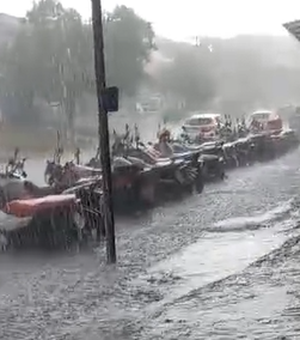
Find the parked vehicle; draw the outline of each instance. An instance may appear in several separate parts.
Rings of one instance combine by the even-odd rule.
[[[213,180],[223,180],[227,178],[227,171],[239,167],[248,166],[254,163],[271,160],[286,153],[300,144],[295,131],[290,130],[253,133],[244,138],[239,138],[229,142],[219,140],[198,144],[183,140],[172,140],[169,130],[165,129],[159,135],[158,142],[147,146],[127,133],[122,136],[117,136],[112,148],[112,169],[113,201],[116,213],[128,213],[150,207],[171,200],[180,199],[189,194],[201,194],[205,184]],[[0,227],[0,246],[6,248],[26,245],[31,247],[38,245],[45,247],[69,246],[73,241],[81,244],[90,238],[94,229],[105,238],[105,230],[103,222],[103,188],[101,164],[98,153],[87,165],[81,164],[78,151],[76,159],[62,164],[57,150],[52,161],[47,161],[45,172],[45,180],[48,185],[40,187],[25,179],[24,160],[11,162],[12,172],[8,170],[0,176],[0,210],[21,222],[12,227],[5,224]],[[16,163],[20,167],[17,172]]]
[[[282,130],[283,126],[283,122],[281,118],[278,113],[274,111],[264,110],[254,111],[250,116],[250,124],[249,128],[251,132],[256,132],[260,131],[273,132],[277,131],[279,132]]]
[[[221,114],[215,113],[198,113],[194,114],[184,122],[183,126],[183,130],[193,139],[200,137],[203,140],[212,140],[217,139],[219,130],[223,124],[221,120]]]

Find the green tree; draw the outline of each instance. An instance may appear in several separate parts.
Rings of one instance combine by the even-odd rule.
[[[59,102],[65,111],[68,130],[73,132],[76,105],[77,101],[84,93],[89,92],[95,93],[93,51],[93,36],[91,23],[84,23],[80,15],[75,10],[63,7],[59,1],[53,0],[41,0],[37,3],[34,3],[32,9],[26,14],[26,23],[21,28],[17,37],[1,57],[3,75],[6,80],[6,91],[16,93],[18,97],[26,97],[28,113],[32,109],[34,98],[41,98],[49,103],[54,102]],[[139,84],[144,75],[144,66],[148,59],[153,47],[154,34],[151,25],[135,14],[134,11],[124,6],[119,6],[111,13],[105,13],[104,19],[105,49],[108,85],[117,85],[124,94],[128,96],[135,94]]]
[[[191,110],[203,108],[212,100],[215,94],[215,87],[213,75],[207,64],[204,63],[204,59],[198,51],[194,49],[190,50],[179,50],[174,57],[173,62],[166,66],[163,70],[158,80],[158,82],[163,92],[168,92],[185,102],[186,108]]]
[[[35,70],[31,61],[33,56],[32,49],[30,43],[27,39],[27,31],[18,33],[12,46],[3,46],[1,49],[1,73],[2,77],[1,84],[1,96],[2,100],[14,106],[12,117],[10,117],[14,120],[24,121],[23,122],[36,119],[37,117],[33,107],[34,95],[35,95],[34,74]],[[17,113],[18,111],[22,111],[23,115],[20,117]]]
[[[25,108],[32,112],[34,98],[38,97],[48,102],[59,102],[64,109],[66,116],[67,128],[71,133],[73,129],[76,101],[82,94],[84,90],[84,84],[82,74],[84,70],[86,61],[84,56],[86,49],[91,47],[86,44],[84,25],[79,14],[74,9],[65,9],[60,3],[53,0],[42,0],[38,3],[34,3],[33,8],[27,13],[25,26],[22,26],[18,35],[6,52],[2,57],[2,62],[5,66],[3,71],[6,82],[6,90],[15,94],[19,99],[23,98],[22,103]],[[30,121],[30,115],[26,114],[26,119]]]
[[[27,14],[27,18],[31,33],[29,37],[33,46],[34,56],[32,60],[36,66],[36,72],[34,85],[36,95],[44,99],[48,102],[59,102],[63,108],[66,115],[67,129],[71,134],[73,140],[74,123],[76,104],[76,100],[83,94],[85,87],[83,75],[85,67],[85,57],[86,49],[90,48],[86,40],[84,26],[82,22],[81,17],[74,9],[67,9],[63,7],[61,3],[53,0],[42,0],[38,3],[33,5],[33,8]]]
[[[130,96],[135,95],[137,89],[144,76],[144,65],[148,62],[151,51],[155,48],[154,41],[154,32],[150,23],[137,16],[133,10],[124,6],[117,6],[112,13],[107,13],[104,20],[105,38],[106,61],[107,71],[107,80],[108,84],[117,85],[125,95]]]

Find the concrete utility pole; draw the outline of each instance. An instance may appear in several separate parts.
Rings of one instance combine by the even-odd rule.
[[[109,137],[108,122],[108,115],[103,100],[103,93],[106,88],[105,71],[104,46],[102,14],[101,0],[92,0],[92,18],[94,42],[94,54],[95,68],[96,86],[98,102],[98,127],[99,147],[102,167],[103,185],[104,216],[104,220],[106,231],[106,239],[107,261],[109,263],[116,263],[115,229],[112,194],[112,181],[110,155]]]

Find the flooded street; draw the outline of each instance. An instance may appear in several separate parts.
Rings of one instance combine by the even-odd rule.
[[[266,164],[232,172],[224,183],[207,185],[203,193],[156,209],[146,215],[121,220],[117,222],[117,238],[118,264],[114,267],[106,267],[104,246],[77,254],[57,253],[0,255],[0,338],[9,340],[60,339],[88,340],[101,339],[217,339],[295,339],[300,337],[299,319],[300,315],[299,285],[300,281],[300,247],[298,243],[300,192],[300,149],[280,159]],[[30,177],[37,181],[41,168],[40,161],[27,164]]]
[[[300,339],[300,111],[299,97],[300,79],[300,22],[294,15],[300,8],[295,1],[278,1],[270,3],[254,2],[195,1],[178,3],[163,1],[101,0],[81,1],[53,0],[2,1],[0,16],[0,166],[2,171],[0,196],[0,340],[287,340]],[[168,202],[150,211],[141,211],[126,217],[116,216],[117,264],[106,265],[106,240],[86,242],[91,231],[108,201],[101,191],[105,183],[105,170],[109,171],[109,153],[112,159],[113,185],[120,211],[152,204],[155,199]],[[272,159],[297,145],[298,149],[272,162],[245,167],[259,159]],[[74,193],[82,200],[70,195],[46,197],[49,191],[44,182],[53,183],[55,192]],[[47,231],[57,220],[73,222]],[[68,250],[31,249],[65,245]],[[90,169],[71,165],[69,161],[90,165]],[[38,247],[25,250],[11,249],[33,244]],[[90,196],[85,184],[97,189]],[[217,178],[223,180],[218,183],[202,184]],[[26,170],[30,184],[22,182]],[[226,176],[224,168],[235,168]],[[191,194],[192,188],[203,193]],[[101,167],[96,163],[101,154]],[[23,197],[33,198],[24,203]],[[190,195],[180,200],[187,191]]]

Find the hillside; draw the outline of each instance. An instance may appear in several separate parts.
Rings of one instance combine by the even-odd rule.
[[[261,57],[264,61],[287,66],[300,67],[300,44],[293,38],[289,36],[283,36],[279,37],[273,36],[262,36],[240,35],[233,38],[227,39],[205,37],[201,38],[201,47],[204,48],[210,45],[216,50],[222,54],[226,55],[228,51],[252,50]],[[16,33],[23,19],[2,13],[0,13],[0,44],[12,40]],[[172,58],[178,50],[188,50],[196,47],[190,44],[181,42],[176,42],[166,38],[161,37],[157,37],[156,40],[157,47],[161,54],[168,58]]]
[[[169,96],[171,101],[175,101],[175,106],[184,102],[179,98],[178,93],[174,94],[170,89],[172,84],[167,84],[168,89],[164,91],[158,82],[167,77],[160,77],[167,66],[186,55],[193,53],[197,62],[194,66],[186,63],[181,69],[188,71],[188,67],[206,70],[214,85],[212,90],[221,109],[227,111],[240,111],[242,106],[247,109],[251,106],[261,105],[272,106],[282,105],[288,102],[300,101],[299,89],[300,85],[300,45],[292,36],[266,36],[242,35],[227,39],[202,37],[200,47],[187,43],[177,42],[161,37],[156,37],[157,50],[153,53],[151,61],[146,68],[148,75],[144,81],[148,91],[140,91],[143,98],[130,98],[134,101],[144,101],[143,97],[150,98],[153,91],[157,98],[157,92]],[[0,13],[0,45],[6,42],[12,41],[23,19]],[[209,84],[204,82],[203,88]]]
[[[300,44],[292,36],[262,36],[240,35],[233,38],[227,39],[205,37],[201,39],[201,44],[200,48],[204,49],[208,46],[212,46],[214,50],[225,57],[228,54],[232,55],[233,52],[247,51],[251,50],[255,54],[259,55],[263,62],[270,64],[277,64],[293,67],[300,68]],[[164,55],[171,58],[179,49],[183,49],[187,50],[197,47],[186,43],[180,43],[161,37],[156,37],[156,43],[159,51]]]
[[[18,29],[21,22],[21,19],[13,16],[2,13],[0,13],[0,44],[2,44],[11,41],[14,37],[17,32]]]

